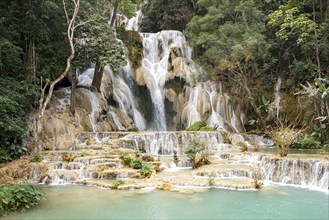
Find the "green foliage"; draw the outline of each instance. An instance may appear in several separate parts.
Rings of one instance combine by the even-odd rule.
[[[208,126],[205,122],[201,121],[198,121],[194,123],[185,130],[188,131],[214,131],[215,129],[214,127]]]
[[[36,80],[32,73],[32,68],[36,70],[36,77],[51,78],[57,75],[62,69],[66,56],[68,52],[67,43],[64,36],[66,24],[64,21],[64,13],[61,2],[53,0],[44,1],[32,0],[27,1],[2,1],[0,7],[0,74],[3,76],[9,76],[21,80],[25,79]]]
[[[118,179],[114,181],[113,185],[113,189],[117,189],[119,186],[126,184],[125,183],[123,180],[119,179]]]
[[[188,131],[198,131],[203,127],[208,125],[204,122],[202,121],[198,121],[194,123],[185,130]]]
[[[205,144],[201,141],[197,139],[194,139],[190,141],[188,145],[185,149],[184,152],[187,156],[192,165],[193,170],[194,169],[200,167],[200,166],[210,164],[209,157],[209,153],[205,146]],[[202,156],[199,158],[197,158],[198,153],[199,154]]]
[[[27,183],[21,183],[17,184],[7,184],[0,187],[0,216],[6,215],[10,212],[19,211],[24,211],[38,204],[44,197],[45,196],[43,191],[38,187]]]
[[[186,0],[149,0],[147,4],[143,8],[143,12],[144,16],[142,20],[141,27],[141,32],[158,32],[162,30],[176,30],[183,31],[186,25],[191,19],[195,14],[195,8],[194,1]]]
[[[121,152],[120,158],[126,166],[130,166],[131,162],[132,164],[133,159],[127,152],[123,152],[122,154]]]
[[[118,34],[118,38],[122,40],[124,44],[128,49],[128,56],[130,61],[133,68],[134,69],[138,69],[136,68],[140,67],[143,54],[143,49],[142,38],[137,31],[127,31],[122,27],[117,27],[116,29]]]
[[[314,29],[317,28],[316,23],[309,18],[311,16],[301,12],[299,8],[293,4],[289,4],[287,5],[281,5],[278,10],[275,11],[268,16],[270,20],[268,22],[269,26],[273,27],[277,27],[280,29],[276,32],[276,36],[280,39],[286,41],[290,38],[295,38],[297,45],[299,45],[310,41],[314,41]]]
[[[145,177],[149,177],[152,173],[153,169],[151,165],[147,163],[143,163],[143,165],[140,171],[141,174]]]
[[[132,160],[132,161],[129,166],[135,169],[142,169],[142,168],[144,164],[145,163],[141,160],[139,159],[136,159]]]
[[[126,152],[121,153],[120,158],[123,161],[124,165],[131,167],[131,168],[140,170],[140,173],[145,177],[149,177],[153,171],[153,167],[148,163],[145,161],[154,161],[154,158],[151,159],[149,155],[143,155],[143,157],[139,151],[136,151],[135,153],[135,157],[133,157],[129,154]]]
[[[38,153],[34,153],[32,159],[31,158],[30,162],[42,162],[43,158],[41,154],[37,152]]]
[[[12,159],[10,155],[7,151],[8,150],[2,149],[0,147],[0,163],[3,163],[11,161]]]
[[[99,62],[102,67],[107,65],[111,68],[114,73],[118,72],[120,68],[126,65],[126,60],[124,55],[124,51],[122,43],[116,39],[116,34],[115,29],[109,26],[104,19],[99,19],[84,26],[81,30],[81,36],[85,36],[83,41],[81,41],[77,49],[78,57],[80,64],[83,63],[95,62]],[[86,57],[88,58],[86,61]]]
[[[208,126],[204,126],[200,128],[200,131],[213,131],[216,129],[214,127]]]
[[[301,135],[297,140],[297,141],[293,143],[290,147],[291,148],[309,149],[318,149],[320,146],[320,142],[316,140],[317,139],[313,136],[307,135]]]
[[[119,8],[118,8],[120,12],[126,16],[126,17],[130,18],[134,16],[135,16],[135,14],[136,4],[135,4],[130,0],[120,0]]]
[[[23,140],[27,135],[27,125],[25,119],[26,112],[28,111],[28,105],[30,100],[34,97],[35,93],[33,89],[25,82],[18,82],[12,78],[1,77],[0,80],[0,142],[0,149],[2,149],[8,153],[12,159],[18,158],[21,155],[26,153],[27,149],[23,146]]]

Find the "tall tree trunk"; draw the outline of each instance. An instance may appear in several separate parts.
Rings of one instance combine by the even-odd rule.
[[[72,74],[72,81],[71,79],[72,85],[71,93],[70,102],[70,111],[72,115],[75,115],[75,104],[76,106],[75,97],[76,92],[77,80],[77,74]]]
[[[97,60],[94,72],[94,75],[93,79],[92,84],[91,86],[96,88],[99,93],[101,92],[100,87],[101,89],[101,83],[103,75],[104,69],[104,67],[102,67],[100,62],[98,61]]]
[[[121,0],[115,0],[113,7],[114,7],[113,10],[112,16],[110,24],[111,27],[115,26],[114,25],[116,20],[116,16],[118,8],[120,1]]]
[[[45,110],[52,96],[53,90],[55,85],[63,79],[68,73],[71,66],[72,59],[73,59],[75,54],[74,39],[75,28],[77,27],[76,22],[76,18],[79,10],[80,4],[80,0],[71,0],[73,4],[74,8],[71,17],[69,17],[68,11],[66,7],[66,0],[62,0],[68,26],[67,31],[67,35],[69,42],[70,50],[70,54],[66,61],[66,66],[62,74],[50,83],[48,95],[44,93],[48,84],[45,85],[41,91],[41,95],[39,101],[39,108],[38,115],[36,123],[36,130],[34,140],[35,144],[36,142],[35,150],[38,151],[42,150],[42,133],[43,129],[42,124]]]

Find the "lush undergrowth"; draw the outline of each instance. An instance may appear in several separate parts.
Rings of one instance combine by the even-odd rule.
[[[6,215],[11,212],[22,211],[24,211],[38,204],[45,196],[44,192],[39,187],[23,182],[22,183],[16,184],[6,184],[1,186],[0,189],[0,216],[2,216]]]

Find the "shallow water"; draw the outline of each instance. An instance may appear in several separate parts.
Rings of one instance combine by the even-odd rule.
[[[94,187],[80,186],[45,186],[44,189],[48,198],[36,207],[24,213],[7,216],[6,219],[329,219],[329,205],[328,194],[299,188],[278,186],[267,186],[259,191],[241,191],[214,189],[178,192],[152,191],[125,191],[102,189]]]

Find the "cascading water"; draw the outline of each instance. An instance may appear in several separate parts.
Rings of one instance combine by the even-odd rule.
[[[310,159],[306,160],[298,159],[278,158],[262,157],[259,162],[259,166],[263,172],[265,181],[271,181],[280,183],[285,184],[291,184],[311,187],[320,189],[328,192],[329,182],[329,163],[320,160]]]
[[[138,10],[135,12],[136,14],[137,15],[129,19],[126,25],[126,30],[137,31],[138,31],[139,27],[138,29],[139,20],[140,20],[142,16],[142,11],[140,10]]]
[[[177,31],[162,31],[158,33],[142,33],[141,35],[143,38],[143,53],[144,57],[142,61],[142,66],[144,70],[144,77],[146,85],[150,92],[154,108],[153,109],[153,120],[152,129],[163,131],[167,130],[166,119],[165,115],[164,94],[164,86],[166,81],[166,77],[168,69],[170,49],[174,47],[177,47],[181,49],[184,58],[191,59],[191,49],[186,46],[186,42],[185,38],[181,32]]]
[[[215,82],[207,81],[199,83],[191,89],[188,101],[185,105],[182,111],[182,119],[188,127],[195,122],[203,120],[207,122],[207,124],[212,126],[217,127],[224,129],[226,126],[230,126],[230,130],[237,132],[244,129],[240,119],[239,120],[229,103],[229,98],[227,94],[223,94],[221,90],[221,84]]]
[[[136,107],[133,95],[130,89],[123,79],[118,76],[113,74],[109,69],[105,69],[103,79],[106,77],[112,81],[112,88],[113,96],[114,100],[118,103],[120,110],[127,115],[129,115],[134,121],[139,130],[145,130],[145,122],[142,116]],[[90,87],[91,85],[94,72],[94,68],[89,68],[83,73],[79,76],[78,81],[78,85]],[[113,112],[110,107],[110,113],[115,123],[120,130],[124,130],[122,124],[117,121],[118,117],[114,111]],[[92,104],[93,108],[99,108],[99,104],[96,102],[97,98],[91,98],[90,100]],[[95,119],[94,114],[95,116],[94,109],[93,111],[90,117],[93,125],[95,125]],[[109,91],[102,91],[104,97],[107,97]],[[90,91],[91,97],[96,95]],[[96,131],[97,129],[93,126],[93,130]],[[109,84],[109,82],[106,83]]]

